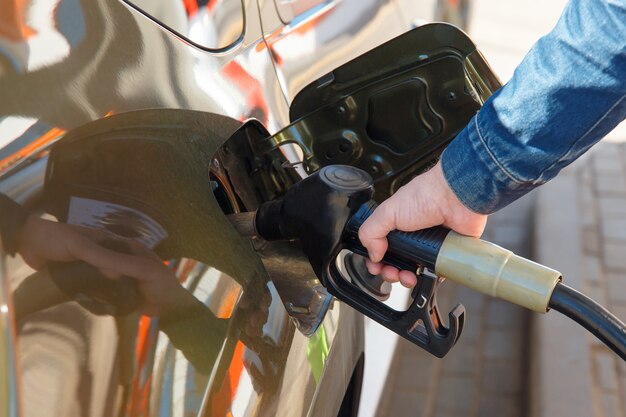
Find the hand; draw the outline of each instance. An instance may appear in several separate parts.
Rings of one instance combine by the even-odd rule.
[[[60,262],[83,261],[98,268],[107,278],[116,279],[123,275],[137,279],[137,286],[143,298],[143,305],[139,308],[142,315],[161,316],[186,307],[194,303],[194,297],[181,286],[173,272],[162,264],[162,260],[156,254],[139,242],[122,238],[104,230],[76,226],[47,220],[31,215],[22,228],[17,239],[17,250],[28,265],[35,269],[39,270],[52,261]],[[121,253],[107,248],[104,242],[113,240],[122,241],[131,253]]]
[[[34,269],[38,270],[44,267],[49,261],[66,262],[81,260],[93,264],[90,260],[100,257],[104,249],[96,242],[111,238],[112,234],[102,230],[93,229],[46,220],[34,215],[30,215],[17,236],[16,249],[28,265]]]
[[[158,255],[141,243],[123,238],[126,249],[131,253],[111,252],[103,255],[95,265],[106,276],[112,280],[121,276],[134,277],[138,291],[141,295],[141,301],[138,312],[144,315],[156,317],[179,317],[206,307],[182,286],[174,271],[166,266]]]
[[[414,271],[400,271],[396,268],[380,263],[388,247],[387,234],[392,230],[415,231],[439,225],[444,225],[461,234],[474,237],[480,237],[486,225],[487,216],[473,212],[462,204],[449,186],[444,176],[439,162],[432,169],[417,177],[401,188],[392,196],[377,207],[373,214],[369,217],[359,230],[359,239],[368,251],[370,259],[366,262],[369,272],[375,275],[381,273],[384,280],[391,282],[401,282],[404,287],[412,288],[418,283]]]

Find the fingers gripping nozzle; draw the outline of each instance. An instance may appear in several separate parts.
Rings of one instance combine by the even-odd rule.
[[[463,305],[457,305],[448,315],[448,325],[444,324],[437,307],[436,292],[439,285],[439,278],[425,273],[419,273],[418,284],[413,291],[409,308],[404,311],[394,310],[366,292],[340,272],[337,260],[341,251],[345,249],[366,256],[367,252],[358,239],[358,229],[376,206],[371,200],[374,191],[372,178],[366,172],[350,166],[332,165],[324,168],[294,185],[283,199],[265,204],[257,211],[255,226],[257,233],[266,240],[298,239],[315,272],[329,292],[342,301],[391,330],[438,357],[443,357],[457,341],[463,327],[465,311]],[[389,252],[383,261],[403,269],[417,271],[421,265],[433,269],[439,249],[449,230],[442,228],[407,234],[395,232],[389,236]]]

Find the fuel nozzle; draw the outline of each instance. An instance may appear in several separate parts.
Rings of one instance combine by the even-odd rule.
[[[404,270],[414,270],[420,267],[428,268],[436,274],[485,294],[505,300],[540,313],[547,313],[552,292],[561,278],[560,272],[517,255],[510,251],[492,243],[476,238],[461,235],[443,226],[439,226],[414,232],[393,231],[388,235],[389,249],[382,262]],[[345,236],[352,241],[350,245],[352,251],[366,256],[367,252],[358,239],[358,230],[376,207],[375,202],[368,202],[359,208],[346,225]]]
[[[324,168],[294,185],[282,199],[264,204],[259,208],[254,219],[256,234],[267,240],[298,239],[316,274],[331,294],[367,316],[438,357],[443,357],[457,341],[463,327],[465,311],[462,305],[458,305],[448,313],[448,325],[444,324],[437,307],[436,294],[441,276],[488,295],[500,298],[543,314],[552,307],[582,324],[626,360],[626,328],[618,319],[591,300],[577,295],[561,283],[561,274],[557,271],[521,257],[492,243],[458,234],[442,226],[411,232],[392,231],[388,236],[388,249],[383,261],[400,269],[415,271],[418,279],[409,308],[404,311],[394,310],[362,289],[340,272],[336,260],[343,249],[365,256],[369,254],[358,239],[358,230],[375,209],[372,178],[365,172],[352,166],[332,165]],[[424,269],[431,271],[435,275],[424,273]]]
[[[443,357],[457,341],[463,327],[465,310],[460,303],[448,313],[448,325],[444,324],[437,305],[436,294],[440,281],[436,276],[419,272],[418,267],[422,262],[421,258],[401,260],[394,258],[394,265],[418,272],[418,284],[413,290],[411,303],[406,311],[396,311],[361,288],[358,284],[341,273],[337,260],[341,251],[345,249],[366,256],[366,252],[358,240],[358,223],[366,218],[365,213],[373,208],[371,200],[374,191],[372,178],[366,172],[350,166],[332,165],[324,168],[294,185],[282,199],[261,205],[255,216],[255,233],[267,240],[298,239],[314,270],[322,283],[332,295],[379,323],[438,357]],[[390,257],[394,249],[390,246]]]

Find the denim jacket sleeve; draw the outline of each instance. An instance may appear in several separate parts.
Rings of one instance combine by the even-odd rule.
[[[442,167],[447,181],[460,200],[473,211],[486,214],[494,212],[557,175],[560,170],[572,162],[626,118],[626,0],[570,0],[553,30],[534,45],[516,70],[511,80],[488,100],[477,114],[449,145],[442,156]]]

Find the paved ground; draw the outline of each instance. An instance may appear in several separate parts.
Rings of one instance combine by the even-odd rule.
[[[467,308],[466,326],[459,343],[444,361],[433,359],[402,339],[393,358],[386,356],[396,343],[395,336],[383,329],[369,328],[367,336],[376,342],[367,345],[366,371],[367,385],[364,389],[360,413],[360,417],[413,416],[443,417],[448,416],[526,416],[527,405],[525,392],[528,373],[525,365],[528,347],[527,332],[527,312],[462,288],[455,288],[451,283],[446,285],[442,300],[442,311],[461,301]],[[557,20],[566,0],[529,0],[522,2],[511,0],[471,0],[473,5],[469,33],[502,81],[508,80],[526,52],[538,37],[549,31]],[[486,238],[526,256],[531,255],[533,196],[526,199],[492,217],[485,234]],[[377,380],[372,383],[372,378],[385,373],[392,361],[387,384],[381,395]],[[423,0],[424,11],[432,10],[435,0]],[[508,414],[500,410],[512,410]]]
[[[592,151],[566,169],[555,180],[540,189],[537,200],[537,212],[542,214],[536,221],[536,249],[539,261],[555,268],[563,273],[565,283],[585,293],[609,309],[622,320],[626,319],[626,144],[605,141],[595,146]],[[602,344],[577,325],[557,313],[551,313],[543,317],[539,316],[532,319],[533,335],[531,349],[533,353],[531,402],[534,416],[540,417],[557,416],[580,417],[626,417],[626,364]],[[626,139],[623,129],[612,135],[612,139]]]
[[[544,315],[531,314],[499,301],[487,298],[462,288],[449,286],[443,305],[449,306],[460,299],[468,309],[468,321],[460,342],[444,360],[433,359],[404,341],[400,343],[387,386],[379,407],[378,416],[414,416],[437,417],[469,416],[492,417],[626,417],[626,364],[578,325],[554,312]],[[552,182],[491,218],[484,237],[561,271],[567,284],[584,292],[608,307],[622,320],[626,320],[626,142],[626,123],[585,156],[566,169]],[[523,2],[476,0],[471,31],[474,39],[503,80],[508,79],[522,54],[539,34],[548,30],[556,19],[564,2]]]

